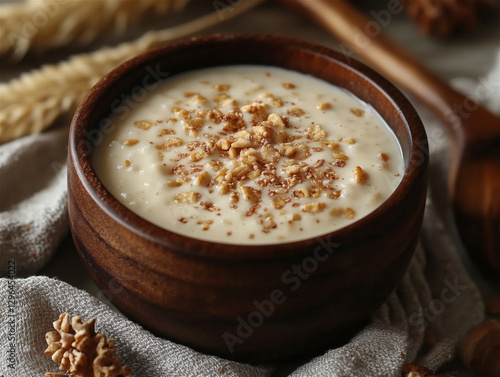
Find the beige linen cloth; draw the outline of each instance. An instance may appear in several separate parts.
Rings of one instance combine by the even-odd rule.
[[[134,376],[145,377],[225,376],[256,377],[272,376],[276,367],[246,365],[203,354],[153,335],[127,319],[88,293],[56,279],[34,275],[51,257],[54,249],[68,229],[65,179],[66,129],[57,129],[41,135],[23,138],[0,147],[1,190],[0,195],[0,263],[4,278],[0,279],[0,377],[40,377],[47,371],[57,371],[58,366],[42,353],[46,347],[44,334],[52,329],[52,323],[63,311],[86,319],[97,318],[97,330],[116,339],[118,354],[132,370]],[[435,370],[454,357],[457,342],[470,327],[483,319],[484,308],[480,293],[464,267],[442,215],[443,211],[436,199],[442,196],[448,153],[447,139],[434,118],[422,110],[431,145],[431,184],[421,240],[407,273],[399,286],[375,315],[371,323],[343,347],[330,350],[292,371],[291,377],[323,376],[327,377],[397,377],[404,362],[416,362]],[[500,53],[490,76],[477,80],[454,80],[454,84],[474,98],[483,102],[500,114]],[[429,351],[421,352],[426,327],[436,335],[438,342]],[[8,261],[15,261],[17,275],[33,275],[12,280],[13,262]]]

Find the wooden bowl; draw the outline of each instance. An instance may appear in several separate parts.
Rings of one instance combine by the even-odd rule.
[[[428,149],[425,131],[413,107],[392,84],[359,62],[324,47],[287,37],[263,35],[215,35],[192,38],[149,51],[123,64],[104,77],[90,92],[78,108],[72,122],[69,145],[69,210],[73,237],[81,257],[90,274],[114,305],[130,318],[156,334],[203,352],[245,362],[266,362],[316,354],[345,342],[362,327],[399,283],[412,257],[419,235],[426,200]],[[120,101],[127,98],[130,106],[140,105],[140,92],[166,78],[182,72],[205,67],[232,64],[250,64],[278,66],[313,75],[348,90],[374,107],[393,129],[402,147],[406,169],[402,182],[388,200],[370,214],[349,226],[326,235],[297,242],[274,245],[241,246],[208,242],[179,235],[160,228],[132,213],[108,192],[94,172],[90,157],[92,150],[113,127],[111,115],[119,109]]]

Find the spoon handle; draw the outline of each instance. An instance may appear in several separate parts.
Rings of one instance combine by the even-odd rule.
[[[402,11],[402,5],[378,12],[378,21],[370,19],[343,0],[282,0],[283,3],[306,13],[342,41],[339,50],[347,56],[356,55],[360,56],[366,63],[429,107],[444,123],[454,145],[462,144],[465,140],[469,141],[482,139],[485,134],[476,132],[476,127],[467,125],[465,121],[469,116],[467,109],[477,110],[480,106],[471,98],[467,97],[455,90],[444,81],[435,75],[403,48],[384,35],[383,30],[395,15]],[[491,133],[498,134],[498,130],[491,129]],[[481,107],[480,112],[487,111]]]

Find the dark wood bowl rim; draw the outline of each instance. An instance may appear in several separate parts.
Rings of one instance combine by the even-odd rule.
[[[89,92],[77,109],[71,124],[69,139],[69,156],[80,182],[101,209],[115,221],[132,232],[156,244],[162,245],[171,250],[219,259],[256,259],[302,255],[307,256],[312,245],[318,243],[318,239],[329,240],[344,240],[383,216],[394,206],[404,201],[408,190],[421,179],[428,160],[428,149],[426,133],[418,115],[409,101],[394,85],[370,68],[358,61],[326,47],[287,36],[258,34],[215,34],[190,38],[152,49],[123,63],[103,77]],[[360,80],[365,81],[390,98],[395,111],[399,113],[405,122],[410,141],[410,156],[403,179],[397,188],[388,199],[368,215],[345,227],[325,235],[290,243],[247,245],[215,243],[182,236],[159,227],[138,216],[123,205],[103,186],[92,167],[90,156],[86,149],[84,133],[90,126],[91,113],[99,106],[102,99],[110,87],[126,80],[129,72],[152,61],[178,52],[188,47],[212,43],[234,42],[235,40],[243,44],[247,42],[272,43],[277,49],[281,45],[292,46],[311,56],[327,59],[344,68],[356,73]],[[211,245],[215,247],[213,253]],[[130,89],[133,84],[128,84]]]

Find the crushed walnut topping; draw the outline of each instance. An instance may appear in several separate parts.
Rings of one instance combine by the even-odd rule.
[[[184,192],[186,193],[181,193],[176,195],[175,198],[175,202],[178,204],[190,204],[198,202],[201,197],[201,194],[196,192]]]
[[[319,110],[327,110],[332,108],[332,107],[331,103],[327,102],[321,102],[316,105],[316,108]]]
[[[360,166],[356,166],[353,171],[354,178],[356,182],[357,183],[362,184],[366,183],[369,177],[368,173],[365,172]]]
[[[150,121],[136,121],[135,123],[134,121],[134,126],[141,129],[145,130],[149,130],[154,124],[154,122]]]
[[[181,207],[173,219],[176,226],[197,224],[204,231],[219,229],[217,224],[210,227],[217,216],[229,223],[234,234],[234,218],[226,219],[222,216],[228,208],[253,219],[262,232],[269,233],[280,227],[288,227],[294,230],[310,229],[309,224],[343,221],[364,215],[357,205],[344,201],[350,194],[349,189],[365,190],[361,185],[376,187],[377,178],[371,178],[361,165],[372,173],[374,166],[387,168],[388,154],[375,151],[372,164],[356,161],[356,154],[366,145],[365,140],[346,123],[353,122],[351,115],[342,120],[334,110],[327,115],[325,111],[334,108],[345,115],[338,97],[316,93],[305,102],[301,92],[302,84],[281,80],[274,87],[254,82],[244,87],[245,99],[239,95],[241,87],[229,79],[225,82],[219,78],[201,81],[199,86],[179,86],[177,99],[161,103],[166,110],[162,119],[146,119],[138,115],[134,130],[119,139],[128,154],[120,159],[121,167],[133,167],[124,171],[142,171],[143,167],[137,160],[137,151],[152,148],[159,156],[151,165],[157,167],[162,180],[159,195]],[[365,114],[363,107],[354,103],[344,106],[346,112],[362,118]],[[330,115],[333,122],[347,129],[338,133],[339,128],[330,126]],[[367,200],[374,202],[380,200],[371,190]],[[385,152],[394,152],[388,147]]]
[[[124,140],[122,144],[127,146],[131,146],[136,144],[140,141],[136,139],[126,139],[128,140]]]
[[[231,86],[228,84],[217,84],[213,86],[216,91],[227,91],[229,90]]]
[[[361,109],[353,108],[349,110],[351,111],[351,113],[358,117],[363,117],[365,113],[365,111]]]
[[[202,195],[189,187],[205,187],[227,196],[233,209],[241,205],[240,198],[249,205],[246,210],[246,216],[259,215],[264,233],[276,228],[276,221],[266,213],[267,208],[260,205],[266,194],[272,208],[282,210],[291,202],[290,207],[312,215],[324,211],[328,202],[309,201],[323,197],[327,200],[337,200],[343,191],[334,185],[339,176],[334,169],[345,167],[349,158],[340,148],[338,141],[331,140],[321,125],[313,123],[302,132],[286,116],[296,118],[308,116],[304,110],[293,105],[285,111],[287,116],[271,111],[271,106],[282,107],[285,102],[271,93],[254,91],[257,98],[238,107],[228,91],[232,87],[227,84],[215,84],[213,99],[196,92],[184,92],[185,105],[179,100],[171,110],[175,120],[181,123],[184,134],[195,139],[187,140],[178,129],[161,129],[157,136],[166,138],[157,142],[156,147],[160,152],[160,159],[165,160],[164,153],[169,152],[168,160],[177,163],[170,170],[170,177],[165,186],[173,189],[187,186],[186,190],[175,195],[175,203],[182,205],[199,205],[208,212],[221,210],[209,201],[201,201]],[[324,158],[312,158],[314,154],[323,152],[326,148],[333,151],[332,160],[327,162]],[[367,174],[357,166],[354,173],[357,182],[364,183],[367,179]],[[153,122],[141,121],[135,126],[145,129],[152,126]],[[318,109],[324,110],[332,107],[329,102],[318,103]],[[342,215],[349,218],[354,216],[354,210],[343,209]],[[294,89],[296,85],[284,82],[285,89]],[[355,144],[355,138],[343,140],[348,144]],[[295,213],[291,220],[296,221],[302,216]],[[224,103],[231,104],[226,110]],[[205,139],[199,139],[200,132]]]

